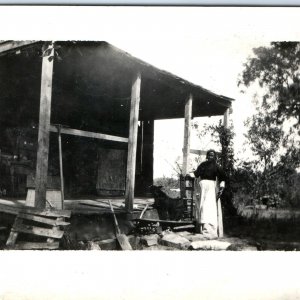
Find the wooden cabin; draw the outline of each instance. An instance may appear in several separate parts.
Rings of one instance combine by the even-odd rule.
[[[117,196],[125,198],[127,212],[132,211],[135,195],[145,195],[153,181],[153,159],[154,121],[161,119],[185,118],[185,131],[183,145],[183,173],[187,172],[187,164],[189,153],[190,122],[193,117],[226,115],[233,99],[218,95],[172,74],[157,68],[105,42],[75,41],[57,41],[53,42],[35,41],[6,41],[0,43],[0,166],[1,170],[0,193],[10,197],[25,197],[28,188],[35,189],[34,206],[41,208],[45,207],[47,189],[60,189],[64,186],[63,195],[69,199],[91,194],[102,196]]]

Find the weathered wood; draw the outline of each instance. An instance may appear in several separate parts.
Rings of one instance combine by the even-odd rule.
[[[53,208],[58,209],[56,210],[62,209],[61,192],[58,188],[58,190],[51,190],[47,189],[46,192],[46,208]],[[26,202],[26,206],[30,206],[34,207],[35,197],[35,190],[30,188],[27,191]]]
[[[12,228],[10,234],[6,243],[6,246],[9,248],[14,246],[18,236],[18,232],[17,231],[15,228],[16,227],[21,226],[23,221],[17,217],[16,218],[15,220]]]
[[[229,108],[227,109],[226,110],[223,116],[223,124],[225,128],[228,128],[229,122]]]
[[[65,210],[43,210],[19,206],[13,206],[2,204],[0,204],[0,212],[2,212],[10,214],[17,215],[20,213],[25,213],[35,215],[45,216],[54,217],[65,217],[69,218],[71,215],[71,211]]]
[[[61,133],[64,134],[72,135],[77,136],[90,138],[106,140],[119,142],[128,143],[128,138],[110,135],[92,132],[74,129],[68,128],[61,128]],[[57,129],[54,125],[50,125],[49,129],[52,133],[53,132],[57,133]]]
[[[59,248],[59,242],[55,241],[57,242],[49,243],[43,242],[39,243],[29,242],[19,242],[12,247],[12,249],[17,250],[41,250],[45,249],[46,250],[54,250]]]
[[[55,242],[55,239],[52,238],[48,238],[47,241],[47,243],[51,244]],[[54,231],[56,231],[60,229],[60,227],[58,225],[54,225],[52,229]],[[60,217],[55,220],[58,222],[63,222],[64,220],[64,218]]]
[[[98,195],[103,196],[124,196],[125,190],[126,165],[127,159],[127,151],[124,149],[108,149],[100,147],[98,149],[98,161],[97,180],[96,187]]]
[[[51,108],[52,86],[53,69],[54,53],[54,46],[51,42],[51,44],[45,45],[45,50],[43,53],[42,68],[41,83],[40,106],[38,140],[37,160],[36,167],[36,182],[35,207],[42,209],[46,207],[46,191],[47,179],[48,165],[49,143],[49,134],[50,122]]]
[[[145,207],[143,210],[140,215],[140,220],[142,218],[147,209],[149,205],[147,203]]]
[[[80,202],[81,206],[82,205],[88,206],[95,207],[102,209],[101,208],[104,210],[108,210],[106,211],[111,212],[110,208],[108,207],[110,206],[105,206],[102,204],[92,203]],[[121,208],[115,208],[116,211],[121,212],[125,212],[125,210]]]
[[[62,152],[61,134],[61,126],[58,126],[58,137],[59,153],[59,157],[60,173],[61,191],[61,208],[64,209],[64,182],[63,169]]]
[[[110,207],[109,203],[106,202],[102,200],[97,199],[93,199],[92,201],[96,201],[96,202],[104,204],[106,208],[107,207],[110,208]],[[112,206],[116,209],[121,209],[121,207],[117,205],[112,203]]]
[[[133,220],[137,222],[148,223],[155,223],[159,222],[159,223],[168,225],[172,225],[176,226],[176,225],[180,226],[193,224],[193,221],[177,221],[167,220],[151,219],[144,219],[146,218],[140,219],[139,218],[137,219]]]
[[[201,155],[206,155],[207,151],[204,150],[190,149],[190,153],[192,154]]]
[[[131,97],[130,119],[129,128],[128,154],[127,165],[126,183],[125,198],[125,207],[129,212],[133,212],[134,189],[135,185],[135,180],[136,158],[137,140],[138,124],[139,112],[140,94],[141,80],[141,76],[142,75],[138,74],[132,86]]]
[[[22,225],[17,224],[17,225],[13,227],[14,231],[30,234],[46,237],[54,238],[58,239],[62,238],[62,237],[65,232],[57,229],[48,229],[35,226],[20,224]]]
[[[124,234],[117,234],[116,236],[119,244],[122,250],[132,250],[132,247],[126,235]]]
[[[116,216],[110,200],[109,201],[109,202],[112,214],[113,214],[114,221],[116,232],[116,237],[120,245],[122,250],[132,250],[132,248],[126,235],[121,233]]]
[[[27,214],[20,213],[19,215],[18,213],[18,218],[29,220],[31,220],[37,222],[54,226],[66,226],[71,224],[62,220],[56,219],[51,219],[43,217]]]
[[[192,95],[190,95],[186,102],[185,107],[185,113],[184,132],[183,151],[183,156],[182,175],[184,176],[187,174],[188,170],[189,159],[190,147],[190,136],[191,128],[192,108],[192,103],[193,99]]]
[[[207,151],[205,150],[200,150],[194,149],[190,149],[190,153],[192,154],[201,155],[205,155],[206,157]],[[222,152],[217,152],[216,150],[216,155],[220,155],[221,153]]]
[[[7,41],[3,43],[0,43],[0,55],[5,53],[6,52],[16,50],[22,47],[27,46],[32,44],[37,43],[37,41],[33,41],[27,40],[29,41]]]

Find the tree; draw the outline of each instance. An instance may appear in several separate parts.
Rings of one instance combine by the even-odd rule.
[[[249,58],[239,81],[239,85],[243,84],[246,88],[253,84],[258,83],[263,92],[262,99],[256,99],[256,114],[247,120],[245,124],[248,128],[247,138],[252,152],[256,155],[257,159],[249,163],[256,174],[256,185],[253,190],[259,195],[276,193],[287,196],[286,189],[292,189],[294,180],[290,180],[291,177],[295,177],[300,164],[299,140],[298,136],[300,124],[300,43],[296,42],[274,42],[268,47],[262,47],[254,49],[254,57]]]
[[[234,156],[233,141],[234,133],[232,124],[229,128],[225,127],[220,120],[219,124],[215,125],[206,125],[202,131],[199,131],[199,126],[195,121],[193,124],[193,128],[198,131],[197,134],[199,138],[202,138],[209,134],[210,134],[212,140],[216,146],[221,148],[221,152],[218,158],[218,162],[224,170],[227,176],[226,187],[222,195],[222,206],[226,215],[237,215],[237,210],[233,204],[233,200],[234,196],[232,183],[235,170],[234,167]]]
[[[238,83],[239,84],[248,87],[256,81],[266,91],[263,97],[262,105],[270,113],[272,113],[272,117],[276,119],[277,124],[282,124],[286,119],[295,118],[296,120],[295,126],[299,128],[300,122],[300,42],[272,42],[270,47],[261,47],[253,49],[254,57],[249,58],[244,66],[244,70]]]

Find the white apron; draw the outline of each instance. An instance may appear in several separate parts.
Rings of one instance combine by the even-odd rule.
[[[216,181],[208,180],[200,180],[199,184],[200,188],[200,197],[197,197],[195,205],[196,207],[195,212],[196,222],[199,224],[212,224],[216,229],[218,224],[217,215],[216,190]]]

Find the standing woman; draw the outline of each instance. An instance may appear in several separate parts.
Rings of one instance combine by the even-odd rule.
[[[194,173],[195,177],[200,178],[200,183],[199,183],[201,192],[200,194],[200,198],[197,198],[196,203],[196,210],[195,208],[196,216],[196,231],[213,238],[218,236],[217,230],[218,228],[218,219],[216,190],[217,186],[217,179],[220,183],[220,188],[218,193],[218,197],[220,195],[225,187],[225,174],[223,170],[216,162],[216,152],[212,149],[207,151],[206,161],[201,163],[198,167]]]

